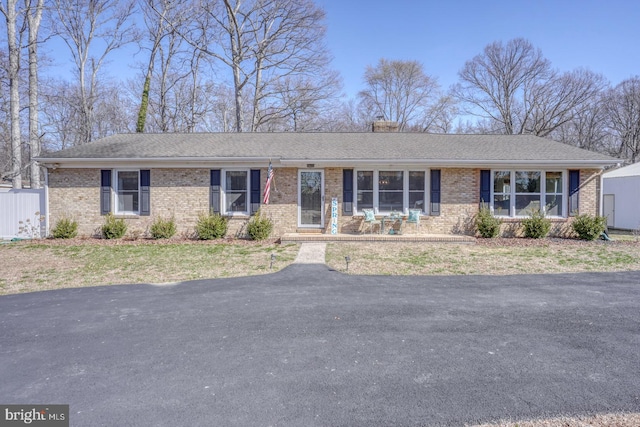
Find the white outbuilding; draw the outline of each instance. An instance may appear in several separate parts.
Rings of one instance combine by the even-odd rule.
[[[607,226],[611,228],[631,230],[635,230],[640,229],[640,163],[636,163],[631,165],[613,170],[603,174],[603,215],[607,217]]]

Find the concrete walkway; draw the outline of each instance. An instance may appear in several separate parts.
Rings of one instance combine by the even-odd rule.
[[[294,263],[299,264],[325,264],[326,243],[320,242],[305,242],[301,244],[298,255],[294,261]]]

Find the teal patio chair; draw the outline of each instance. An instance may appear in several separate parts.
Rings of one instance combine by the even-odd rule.
[[[408,217],[406,221],[407,223],[411,223],[415,224],[416,228],[416,231],[419,231],[420,223],[420,218],[422,211],[419,209],[411,209],[410,208]]]
[[[376,224],[377,226],[378,224],[378,231],[380,234],[381,226],[381,221],[376,219],[375,216],[373,209],[363,209],[362,211],[364,215],[364,224],[368,224],[371,235]]]

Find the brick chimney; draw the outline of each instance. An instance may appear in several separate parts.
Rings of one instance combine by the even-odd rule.
[[[372,125],[372,132],[399,132],[399,125],[397,122],[393,121],[375,120]]]

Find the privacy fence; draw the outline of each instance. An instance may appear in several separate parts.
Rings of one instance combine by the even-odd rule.
[[[4,240],[16,238],[39,238],[45,236],[45,228],[46,206],[44,189],[34,190],[26,189],[16,190],[12,190],[6,191],[0,191],[0,239]]]

